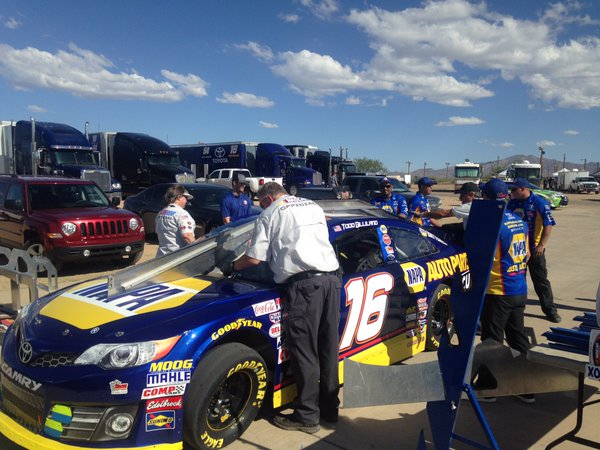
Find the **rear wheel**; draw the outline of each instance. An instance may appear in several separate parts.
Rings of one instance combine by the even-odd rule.
[[[184,404],[184,440],[195,449],[222,448],[239,438],[250,425],[260,410],[266,392],[268,375],[266,363],[256,351],[240,343],[230,343],[218,347],[209,352],[207,356],[201,360],[194,372]]]
[[[440,345],[440,338],[444,329],[448,331],[449,342],[455,333],[454,322],[454,317],[451,305],[451,289],[448,285],[441,284],[434,292],[430,301],[427,317],[427,327],[426,350],[437,350]]]

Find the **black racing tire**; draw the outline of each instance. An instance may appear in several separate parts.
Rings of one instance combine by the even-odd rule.
[[[440,284],[433,293],[428,309],[427,318],[426,350],[435,351],[439,350],[441,334],[444,327],[448,332],[449,339],[455,334],[454,321],[454,317],[451,305],[451,289],[448,285]]]
[[[238,343],[228,343],[213,349],[200,361],[193,374],[184,403],[184,441],[196,449],[222,448],[239,438],[254,420],[260,409],[266,393],[268,376],[267,365],[261,356],[251,348]]]

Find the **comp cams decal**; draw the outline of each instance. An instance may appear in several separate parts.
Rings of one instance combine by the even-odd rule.
[[[149,399],[161,397],[183,395],[185,391],[187,384],[180,384],[178,385],[164,386],[148,388],[144,388],[142,392],[141,399]]]
[[[180,306],[211,284],[207,281],[190,278],[148,286],[132,290],[109,297],[107,283],[90,282],[81,284],[63,293],[51,301],[41,309],[40,314],[72,325],[82,329],[91,329],[123,318]]]

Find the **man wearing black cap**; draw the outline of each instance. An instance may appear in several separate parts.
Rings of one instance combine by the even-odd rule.
[[[424,227],[430,227],[434,225],[438,227],[441,226],[435,219],[431,219],[428,214],[431,210],[427,197],[432,193],[432,187],[436,182],[428,177],[423,177],[418,180],[417,184],[419,190],[415,196],[411,200],[409,206],[409,219],[413,222]]]
[[[431,218],[444,218],[453,216],[462,220],[463,229],[466,229],[468,218],[473,200],[475,199],[480,190],[477,184],[471,182],[467,182],[462,185],[459,191],[459,198],[462,204],[446,210],[442,209],[427,213],[426,215]]]
[[[506,208],[527,223],[529,228],[529,242],[531,257],[528,263],[528,267],[535,290],[539,298],[543,312],[550,322],[558,323],[562,320],[554,303],[553,294],[547,271],[545,255],[545,249],[553,227],[556,224],[552,215],[550,206],[545,199],[537,195],[529,189],[529,183],[524,178],[517,178],[511,188],[511,200]]]
[[[185,209],[186,203],[194,197],[180,184],[170,185],[164,196],[165,207],[157,215],[155,221],[155,230],[158,238],[159,244],[157,252],[157,256],[168,254],[194,242],[195,238],[195,221]]]
[[[221,213],[224,224],[230,223],[245,217],[249,216],[252,205],[252,200],[245,194],[245,190],[248,183],[245,176],[238,172],[234,172],[232,179],[232,192],[228,193],[223,199],[221,203]]]
[[[390,181],[387,177],[382,177],[379,181],[380,195],[371,200],[371,204],[402,218],[406,218],[408,214],[408,210],[407,203],[404,197],[400,194],[393,192],[393,187]]]

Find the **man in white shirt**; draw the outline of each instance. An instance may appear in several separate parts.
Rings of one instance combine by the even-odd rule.
[[[339,325],[341,281],[338,272],[339,264],[334,250],[329,241],[328,228],[323,210],[311,200],[288,195],[284,188],[275,182],[265,183],[257,195],[261,206],[264,210],[259,217],[249,248],[241,258],[234,262],[233,269],[239,271],[267,261],[274,274],[274,282],[284,285],[285,294],[282,303],[282,324],[286,334],[285,344],[291,355],[290,362],[296,382],[298,394],[294,402],[294,414],[274,417],[274,424],[283,429],[317,433],[320,419],[336,423],[338,415],[339,393],[338,365],[339,361]]]
[[[181,185],[176,184],[170,186],[167,190],[164,197],[166,206],[157,215],[155,221],[155,228],[159,243],[158,251],[156,256],[160,256],[177,250],[187,245],[192,243],[195,239],[194,231],[195,227],[195,221],[185,209],[186,202],[194,197]]]

